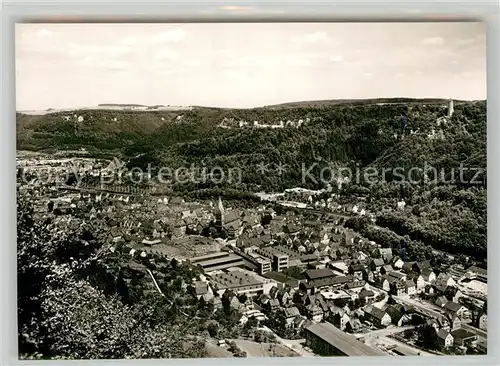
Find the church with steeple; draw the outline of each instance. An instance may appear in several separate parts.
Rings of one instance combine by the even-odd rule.
[[[218,202],[214,205],[215,209],[215,213],[214,211],[215,219],[215,224],[216,228],[220,231],[222,231],[224,224],[225,213],[221,198],[219,195]]]

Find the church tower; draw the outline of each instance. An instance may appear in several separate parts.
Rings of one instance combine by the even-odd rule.
[[[454,112],[454,106],[453,101],[450,97],[448,104],[448,118],[451,118]]]
[[[221,199],[219,195],[218,201],[215,205],[215,224],[217,228],[217,229],[222,230],[224,223],[224,208]]]

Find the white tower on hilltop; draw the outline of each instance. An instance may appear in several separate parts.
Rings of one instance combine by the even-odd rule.
[[[454,112],[454,108],[453,101],[450,97],[448,104],[448,117],[451,118]]]

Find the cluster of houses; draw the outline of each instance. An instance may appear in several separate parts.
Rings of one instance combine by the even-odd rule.
[[[429,261],[405,262],[390,249],[368,240],[342,225],[346,215],[369,215],[360,205],[349,205],[338,208],[342,213],[304,210],[275,210],[264,205],[251,209],[234,208],[226,209],[221,200],[210,203],[186,202],[181,197],[142,197],[123,194],[99,193],[66,194],[62,197],[58,191],[37,201],[43,217],[50,217],[60,223],[65,220],[73,225],[86,224],[94,232],[104,232],[112,251],[121,245],[133,256],[149,257],[159,255],[180,260],[202,268],[205,275],[193,285],[192,291],[197,298],[213,305],[215,310],[227,303],[241,314],[242,324],[253,317],[261,321],[272,315],[283,320],[283,329],[299,330],[315,322],[329,322],[342,331],[356,334],[369,327],[403,326],[420,317],[422,322],[433,326],[444,347],[476,340],[463,326],[471,321],[470,310],[460,301],[464,296],[454,278],[442,267],[438,272]],[[464,271],[468,280],[486,280],[486,270],[473,266]],[[398,298],[421,298],[425,306],[409,306]],[[480,314],[478,327],[486,330],[487,314]],[[396,297],[396,302],[389,304],[387,297]],[[326,207],[332,202],[324,201]],[[91,225],[105,225],[98,228]]]
[[[224,118],[219,125],[220,128],[243,128],[247,127],[262,128],[269,128],[273,129],[282,128],[298,128],[304,124],[310,123],[311,119],[309,118],[294,120],[287,120],[285,121],[281,120],[274,124],[270,124],[262,123],[256,120],[252,122],[247,121],[242,119],[238,120],[234,118]]]

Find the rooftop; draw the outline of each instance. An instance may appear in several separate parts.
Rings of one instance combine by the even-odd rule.
[[[244,264],[243,259],[239,256],[235,254],[229,253],[224,253],[224,256],[220,255],[214,256],[207,255],[202,257],[207,257],[209,258],[200,260],[199,257],[194,259],[196,262],[190,262],[203,267],[208,267],[220,265],[224,265],[227,263],[231,263],[231,266],[236,266],[241,264],[242,265]]]
[[[332,270],[328,269],[310,269],[312,270],[307,270],[305,273],[306,278],[309,280],[314,280],[322,278],[330,277],[334,277],[334,274]]]
[[[211,276],[213,280],[219,284],[221,289],[226,288],[233,288],[251,286],[258,286],[263,284],[263,282],[258,280],[255,276],[247,272],[241,271],[229,271],[227,272],[223,272],[215,273]]]
[[[354,337],[342,331],[329,323],[315,323],[306,328],[306,330],[314,334],[337,349],[344,354],[348,356],[379,356],[386,355],[383,351],[370,347],[359,341]]]

